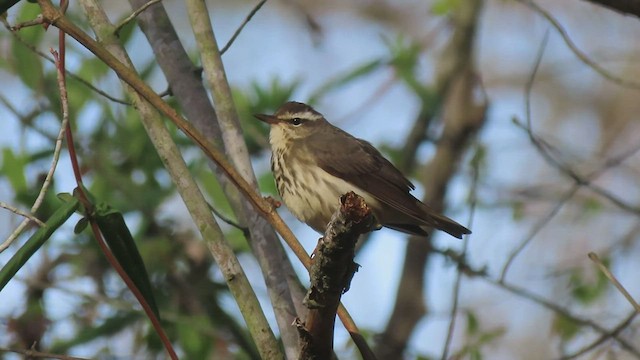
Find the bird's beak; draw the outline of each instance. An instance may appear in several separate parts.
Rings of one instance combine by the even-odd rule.
[[[260,114],[254,114],[254,117],[270,125],[275,124],[279,122],[276,116],[272,115]]]

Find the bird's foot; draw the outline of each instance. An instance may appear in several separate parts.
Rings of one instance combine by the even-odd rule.
[[[271,196],[265,196],[264,199],[275,209],[276,209],[282,206],[282,203]]]

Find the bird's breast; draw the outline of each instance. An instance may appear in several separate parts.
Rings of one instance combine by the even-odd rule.
[[[288,153],[285,148],[274,148],[271,161],[272,169],[278,191],[283,201],[291,213],[301,221],[306,223],[319,232],[323,233],[332,215],[338,208],[340,204],[340,196],[352,190],[363,197],[369,206],[375,208],[379,202],[366,192],[352,185],[347,182],[328,173],[314,163],[311,157]]]

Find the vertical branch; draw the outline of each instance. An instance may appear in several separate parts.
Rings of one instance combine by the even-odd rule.
[[[207,203],[194,180],[191,176],[177,146],[173,141],[160,116],[156,109],[137,92],[125,84],[123,84],[133,100],[134,105],[140,114],[143,125],[169,173],[209,249],[224,275],[230,290],[238,305],[262,358],[267,359],[275,359],[282,358],[277,342],[260,307],[256,296],[231,248],[224,240],[223,234],[210,211]],[[129,68],[133,68],[132,63],[114,33],[115,28],[109,21],[100,5],[93,0],[80,0],[94,30],[110,52]]]
[[[444,200],[449,182],[457,170],[457,165],[464,154],[470,141],[483,125],[486,107],[485,100],[478,104],[474,100],[473,93],[479,89],[479,81],[476,75],[473,63],[473,46],[477,21],[483,2],[478,0],[462,3],[455,9],[452,18],[455,28],[451,41],[439,59],[438,65],[440,72],[438,83],[447,84],[441,97],[442,119],[444,127],[441,137],[437,144],[436,152],[430,163],[422,170],[425,193],[424,202],[440,213],[444,210]],[[432,250],[431,239],[412,237],[408,243],[399,287],[393,311],[376,349],[379,358],[401,358],[409,340],[418,322],[427,312],[424,296],[425,292],[425,269]],[[442,78],[443,73],[451,79]]]
[[[341,197],[341,206],[334,214],[326,229],[324,237],[320,239],[317,247],[314,252],[315,256],[310,270],[311,284],[305,300],[305,305],[310,309],[304,323],[296,322],[301,338],[301,344],[298,359],[330,359],[333,352],[334,327],[336,312],[340,303],[341,295],[348,290],[352,278],[358,266],[353,260],[355,255],[355,246],[361,234],[371,231],[374,221],[372,213],[362,198],[353,192],[349,192]],[[363,359],[372,359],[364,353]]]
[[[252,168],[248,151],[244,139],[226,75],[206,4],[198,0],[187,0],[186,3],[195,38],[201,54],[201,60],[206,78],[211,90],[225,151],[231,162],[247,182],[257,189],[257,180]],[[243,223],[249,223],[252,249],[261,267],[266,282],[285,350],[289,358],[294,358],[298,345],[297,331],[290,325],[297,312],[292,293],[300,289],[296,284],[290,285],[287,279],[296,277],[275,232],[267,222],[254,211],[250,203],[245,199],[238,196],[235,190],[233,194],[236,212]],[[297,293],[297,302],[300,303],[300,293]]]

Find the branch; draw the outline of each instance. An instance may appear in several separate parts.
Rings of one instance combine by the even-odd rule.
[[[4,348],[0,348],[0,352],[10,352],[19,354],[24,355],[25,359],[29,359],[40,358],[47,359],[68,360],[88,360],[90,359],[71,356],[48,353],[35,350],[27,349],[18,349]]]
[[[333,341],[335,318],[342,294],[348,291],[352,277],[359,267],[353,260],[355,255],[355,246],[360,235],[371,231],[374,223],[374,218],[371,211],[362,198],[353,192],[349,192],[340,198],[341,206],[334,214],[326,229],[324,237],[320,239],[315,251],[310,272],[311,285],[303,303],[310,309],[305,322],[296,322],[300,335],[301,341],[299,359],[331,359],[333,351]]]
[[[297,277],[276,234],[266,221],[257,214],[251,204],[239,195],[235,188],[227,188],[225,194],[232,204],[241,223],[249,225],[251,235],[248,239],[254,254],[262,270],[286,354],[290,359],[295,357],[299,341],[297,332],[290,325],[293,318],[299,315],[295,303],[302,303],[302,293],[291,294],[300,287],[296,284],[291,287],[287,279]],[[258,190],[258,182],[252,167],[249,154],[231,92],[222,60],[222,54],[218,47],[208,8],[203,0],[187,0],[186,5],[196,42],[200,51],[200,57],[205,77],[210,89],[220,130],[221,138],[226,155],[234,167],[253,188]],[[260,9],[260,4],[252,13]]]
[[[69,122],[68,111],[63,113],[61,125],[58,135],[55,142],[53,157],[51,164],[39,193],[30,210],[30,213],[35,214],[40,209],[51,184],[58,163],[63,141]],[[0,253],[8,248],[11,244],[22,232],[32,220],[28,218],[22,221],[18,226],[0,246]],[[66,90],[61,93],[61,99],[64,109],[66,102]],[[63,75],[58,74],[60,78]]]
[[[604,274],[614,285],[633,307],[636,311],[636,312],[640,313],[640,306],[624,287],[610,271],[602,262],[599,258],[598,255],[593,252],[589,252],[588,256],[598,267]]]
[[[36,223],[39,227],[45,226],[44,222],[39,219],[34,215],[31,213],[23,211],[7,203],[0,201],[0,208],[3,208],[9,210],[9,211],[26,218],[32,222]]]
[[[458,164],[463,157],[471,141],[483,126],[487,104],[486,97],[476,96],[484,93],[473,63],[475,56],[473,51],[476,27],[483,1],[470,1],[464,6],[457,7],[452,17],[455,29],[449,43],[438,60],[438,84],[447,84],[441,98],[442,123],[444,127],[433,158],[420,172],[423,178],[425,196],[422,200],[436,211],[442,212],[448,184],[458,169]],[[379,358],[388,359],[398,359],[403,357],[403,353],[417,324],[427,312],[424,299],[425,293],[425,270],[432,248],[431,239],[412,237],[407,244],[405,259],[393,311],[376,349]],[[439,78],[446,75],[449,79]]]
[[[131,69],[125,65],[74,24],[54,7],[50,0],[38,0],[46,22],[63,30],[109,66],[119,77],[136,91],[139,95],[150,103],[171,121],[186,135],[199,146],[206,156],[217,164],[216,171],[223,174],[246,198],[253,206],[257,214],[267,220],[280,235],[303,265],[309,270],[311,259],[293,233],[268,201],[263,198],[250,183],[245,180],[211,141],[220,138],[219,132],[216,136],[207,136],[199,131],[159,96]],[[337,312],[355,342],[361,346],[365,345],[357,327],[342,304]],[[189,116],[190,119],[198,118],[205,124],[216,123],[211,121],[213,113],[208,112],[194,113],[194,117]],[[206,234],[205,239],[215,239],[214,229],[207,223],[200,227]],[[185,112],[201,107],[192,107],[184,105],[194,105],[192,96],[185,102],[180,103]],[[185,95],[189,94],[200,97],[182,82],[181,87]],[[171,63],[166,54],[158,54],[163,51],[154,48],[159,61],[161,56],[169,62],[166,66],[170,67]],[[170,72],[175,77],[184,77],[184,73]],[[196,81],[193,87],[202,87],[201,81]],[[161,23],[157,18],[149,18],[149,22],[155,21]],[[208,104],[208,99],[205,91],[203,100]],[[155,6],[148,9],[152,11],[160,6]],[[141,13],[141,18],[146,15],[149,11]],[[288,277],[290,283],[295,281]],[[176,93],[182,93],[173,88]],[[151,42],[157,45],[157,41]],[[185,52],[184,57],[188,60]],[[182,62],[180,66],[185,67]],[[205,208],[208,213],[205,201]],[[175,35],[175,30],[171,30]]]
[[[549,12],[532,0],[516,0],[529,7],[546,19],[558,32],[569,49],[576,55],[578,59],[597,73],[606,79],[621,86],[633,89],[640,89],[640,84],[639,82],[626,79],[614,74],[596,62],[583,52],[573,41],[566,30],[562,26],[560,22]]]
[[[243,22],[236,30],[230,39],[220,51],[220,55],[223,55],[230,47],[234,42],[244,28],[247,24],[266,2],[268,0],[261,0],[251,11],[247,16]]]
[[[634,347],[634,344],[624,338],[619,334],[633,319],[638,314],[635,310],[623,321],[617,326],[611,330],[607,329],[591,319],[581,317],[573,313],[568,309],[532,292],[525,288],[497,279],[492,278],[485,269],[477,269],[470,266],[464,258],[452,252],[434,249],[434,252],[443,255],[455,262],[464,274],[470,277],[479,278],[516,296],[530,301],[539,305],[568,319],[578,325],[590,328],[596,332],[602,334],[600,338],[581,350],[579,350],[579,354],[583,354],[594,348],[606,340],[611,338],[618,342],[622,348],[633,354],[636,357],[640,358],[640,350]],[[562,359],[568,359],[576,357],[578,353],[562,357]]]
[[[640,18],[640,0],[585,0],[595,4],[613,10],[622,14],[635,16]]]
[[[115,35],[113,26],[98,3],[93,0],[82,0],[81,3],[93,28],[105,45],[100,45],[61,15],[56,21],[66,24],[64,30],[71,33],[100,58],[116,71],[125,84],[131,85],[125,87],[140,114],[140,118],[150,139],[164,164],[210,252],[223,273],[230,291],[238,305],[262,358],[267,359],[282,358],[277,341],[268,323],[255,294],[232,248],[225,240],[222,232],[212,215],[200,189],[191,175],[181,154],[165,125],[163,120],[154,107],[160,109],[171,118],[190,128],[186,133],[199,133],[171,107],[167,104],[144,83],[133,69],[133,64]],[[50,2],[40,0],[40,4],[44,13],[56,11]],[[206,143],[209,149],[222,157],[206,140],[201,138],[199,143]],[[50,14],[55,20],[56,13]],[[59,23],[57,27],[64,28]]]
[[[151,6],[158,3],[163,0],[151,0],[141,6],[124,19],[115,27],[114,32],[115,34],[119,34],[120,30],[131,21],[134,19]]]

